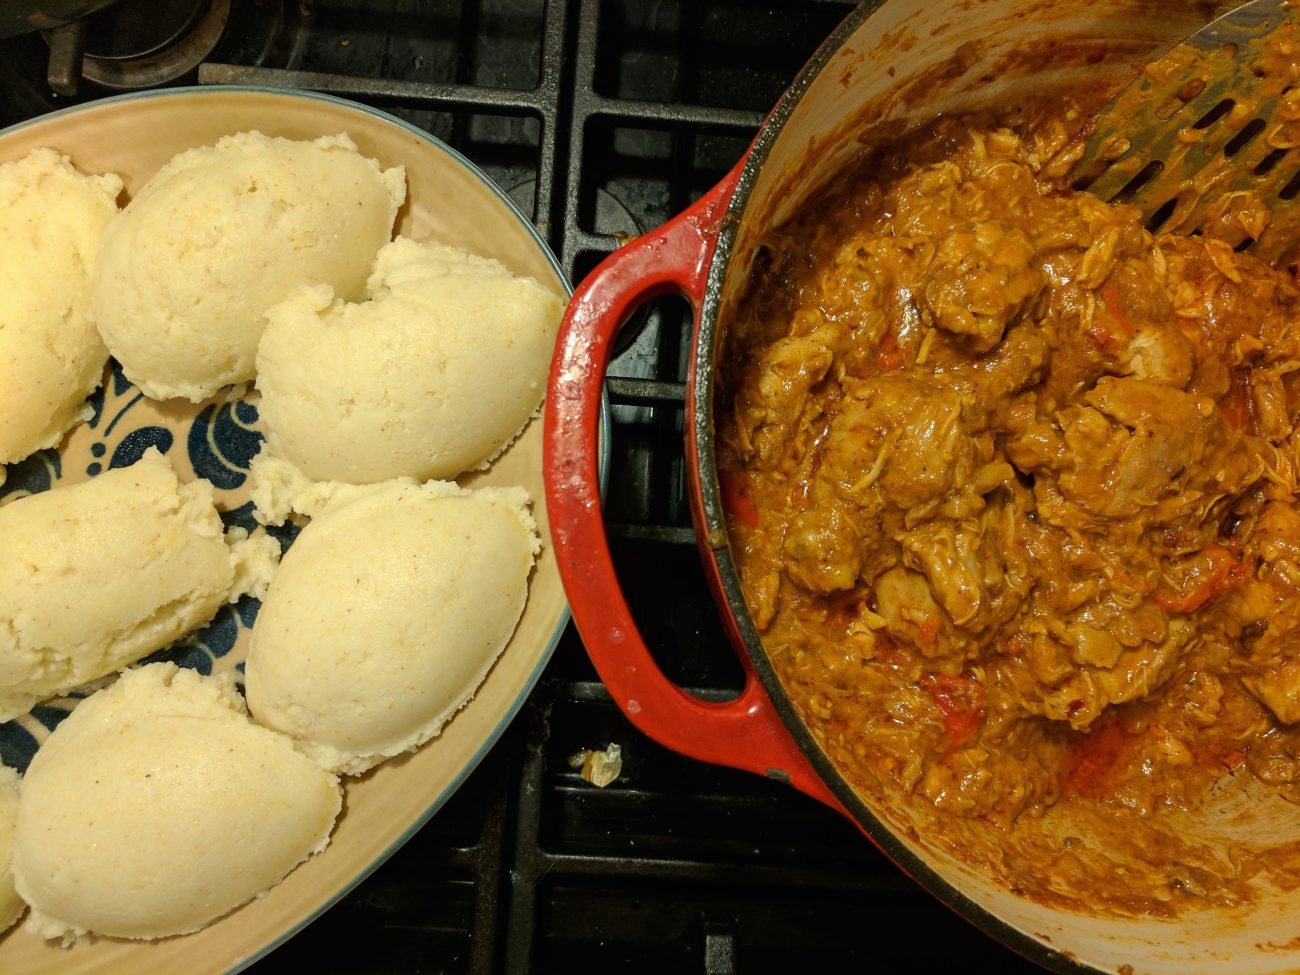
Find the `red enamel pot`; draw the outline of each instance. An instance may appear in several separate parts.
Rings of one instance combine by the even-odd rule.
[[[1151,0],[874,0],[858,7],[820,48],[767,119],[747,154],[723,180],[681,215],[609,256],[578,288],[565,316],[550,378],[545,417],[545,475],[552,536],[575,622],[612,699],[642,732],[685,755],[781,780],[848,816],[892,859],[942,901],[998,939],[1046,967],[1061,972],[1223,973],[1300,971],[1300,892],[1276,891],[1248,907],[1212,907],[1171,918],[1103,916],[1077,913],[1032,901],[935,843],[885,799],[860,796],[842,777],[800,718],[772,666],[742,595],[729,544],[713,455],[714,373],[728,310],[744,290],[759,242],[866,146],[941,114],[1015,103],[1029,95],[1121,85],[1133,76],[1134,64],[1157,56],[1217,14],[1216,4]],[[699,701],[666,679],[637,631],[614,574],[602,520],[597,473],[597,428],[604,376],[616,333],[640,303],[670,291],[691,302],[697,326],[686,396],[686,451],[695,532],[713,591],[745,672],[744,690],[725,703]],[[1300,844],[1300,817],[1265,803],[1232,813],[1261,835]]]

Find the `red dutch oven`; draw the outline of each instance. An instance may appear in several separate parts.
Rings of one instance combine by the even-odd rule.
[[[1012,107],[1029,96],[1117,88],[1133,77],[1134,64],[1156,57],[1231,4],[1147,0],[874,0],[858,7],[820,48],[767,119],[745,158],[715,187],[681,215],[611,255],[577,289],[563,323],[549,382],[545,419],[545,476],[552,537],[574,618],[594,665],[617,705],[640,731],[685,755],[779,779],[848,816],[896,863],[949,906],[1025,956],[1058,972],[1261,973],[1300,971],[1300,891],[1281,887],[1233,908],[1209,906],[1170,917],[1119,917],[1077,913],[1032,901],[927,838],[894,803],[856,794],[828,759],[788,699],[745,604],[730,550],[713,454],[714,373],[728,311],[743,293],[758,244],[861,150],[938,115],[989,106]],[[692,697],[665,678],[637,631],[614,574],[602,521],[597,472],[598,422],[605,370],[617,331],[641,302],[671,291],[692,304],[697,324],[686,394],[686,452],[694,525],[711,586],[746,674],[743,692],[728,703],[707,702]],[[1197,829],[1259,847],[1300,848],[1300,814],[1273,796],[1248,796],[1208,813]]]

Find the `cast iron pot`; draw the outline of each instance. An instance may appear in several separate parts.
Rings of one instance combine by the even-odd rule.
[[[573,615],[591,658],[615,702],[641,731],[685,755],[777,778],[842,812],[903,869],[949,906],[1019,952],[1056,972],[1259,973],[1300,970],[1300,891],[1273,891],[1246,907],[1197,910],[1172,919],[1108,917],[1075,913],[1031,901],[931,842],[897,803],[861,798],[836,771],[796,712],[773,669],[745,603],[729,547],[714,458],[714,372],[728,310],[744,291],[759,242],[863,148],[940,114],[993,105],[1010,107],[1029,93],[1093,91],[1131,79],[1135,63],[1152,59],[1231,5],[1153,0],[876,0],[860,5],[822,46],[770,115],[745,158],[721,182],[681,215],[610,256],[577,290],[563,323],[547,393],[544,464],[553,540]],[[637,632],[613,571],[602,522],[597,473],[597,426],[604,374],[616,332],[638,304],[666,291],[680,294],[693,304],[697,325],[686,397],[686,452],[693,520],[711,586],[746,673],[743,693],[725,704],[697,700],[666,680]],[[1243,795],[1205,814],[1197,830],[1271,849],[1300,842],[1300,814],[1273,795]]]

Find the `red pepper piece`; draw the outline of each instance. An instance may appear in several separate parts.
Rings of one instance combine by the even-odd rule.
[[[968,742],[975,734],[983,722],[985,711],[985,697],[983,687],[975,678],[963,675],[927,674],[920,679],[920,685],[932,698],[944,718],[944,732],[951,748],[956,748]]]
[[[1075,739],[1067,751],[1063,761],[1063,789],[1066,794],[1097,798],[1109,795],[1112,791],[1114,773],[1124,764],[1138,736],[1128,731],[1119,719],[1112,717],[1098,723],[1087,733]]]
[[[876,355],[876,364],[879,372],[884,373],[900,368],[904,363],[904,355],[898,344],[896,339],[892,332],[886,332],[880,341]]]
[[[1254,422],[1249,372],[1245,370],[1233,370],[1231,378],[1231,386],[1219,403],[1219,408],[1229,423],[1243,432],[1252,433],[1254,428]]]
[[[1204,570],[1193,574],[1194,584],[1183,593],[1156,592],[1156,603],[1169,612],[1191,613],[1202,607],[1217,595],[1233,587],[1245,577],[1246,571],[1242,564],[1226,549],[1218,545],[1208,545],[1200,554],[1207,560]]]
[[[745,474],[728,471],[719,471],[719,482],[722,504],[725,511],[748,527],[755,528],[759,525],[759,511],[748,495],[747,478]]]

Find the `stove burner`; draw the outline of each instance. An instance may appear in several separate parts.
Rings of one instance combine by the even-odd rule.
[[[88,17],[85,56],[98,60],[125,61],[143,59],[173,45],[187,33],[209,6],[208,0],[173,0],[165,4],[130,2],[120,2]]]
[[[86,79],[116,91],[149,87],[171,81],[196,68],[215,47],[229,18],[231,0],[211,0],[203,11],[203,2],[156,4],[147,1],[139,3],[120,3],[106,12],[121,17],[124,10],[135,8],[139,11],[125,22],[130,23],[152,18],[163,23],[153,36],[167,32],[166,23],[178,26],[171,39],[162,41],[152,49],[135,54],[117,52],[96,56],[89,37],[82,73]],[[163,15],[164,8],[174,8],[169,15]],[[184,11],[188,8],[190,12],[187,19]],[[137,35],[141,43],[145,35]]]
[[[51,88],[64,95],[76,94],[81,78],[113,90],[136,90],[171,82],[197,67],[216,46],[230,17],[231,0],[179,0],[161,5],[147,0],[121,0],[106,10],[48,35],[51,49],[48,77]]]

